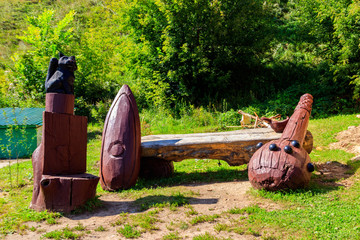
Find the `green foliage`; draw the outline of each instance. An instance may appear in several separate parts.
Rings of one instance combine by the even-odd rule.
[[[263,6],[262,1],[242,1],[235,4],[231,1],[219,1],[215,2],[207,0],[195,1],[180,0],[175,2],[163,1],[147,1],[137,0],[118,5],[118,9],[124,11],[125,28],[137,46],[131,56],[135,64],[133,70],[140,78],[138,83],[148,100],[152,101],[156,105],[170,106],[174,101],[183,99],[196,105],[220,102],[226,98],[233,101],[242,96],[256,84],[253,80],[253,74],[259,70],[259,57],[265,52],[271,39],[272,33],[270,26],[271,20],[270,16]]]
[[[239,126],[240,124],[241,118],[241,114],[240,114],[236,111],[232,109],[228,111],[221,114],[220,117],[220,121],[221,125],[226,126]]]
[[[122,84],[128,84],[134,93],[140,110],[158,109],[178,119],[184,109],[192,111],[190,106],[202,106],[213,112],[221,109],[224,113],[224,98],[231,109],[254,108],[257,115],[291,114],[297,98],[307,91],[315,97],[313,116],[318,118],[341,113],[351,113],[358,108],[360,87],[359,66],[359,1],[342,1],[305,0],[294,1],[264,0],[234,2],[227,0],[216,1],[204,0],[197,1],[181,0],[176,2],[135,0],[109,1],[78,0],[70,1],[7,1],[0,2],[0,7],[5,10],[1,16],[0,51],[0,81],[0,106],[33,106],[44,105],[44,82],[49,59],[61,51],[68,55],[75,55],[78,63],[75,88],[77,114],[88,116],[90,121],[102,122],[114,96]],[[223,125],[234,125],[231,121],[223,120]],[[204,117],[202,125],[210,125],[204,119],[210,118]]]
[[[46,10],[37,17],[27,17],[28,28],[19,38],[32,47],[26,53],[15,53],[12,58],[13,65],[9,74],[9,79],[12,83],[9,90],[13,95],[12,103],[15,104],[19,101],[27,102],[28,105],[33,105],[40,104],[44,99],[44,83],[47,71],[48,63],[50,57],[54,57],[61,51],[67,50],[66,47],[70,42],[72,37],[72,28],[67,27],[73,20],[75,12],[71,11],[62,19],[54,24],[54,16],[55,12],[52,10]]]

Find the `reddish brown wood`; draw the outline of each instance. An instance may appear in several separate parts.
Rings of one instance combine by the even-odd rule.
[[[274,120],[269,118],[263,117],[260,119],[268,123],[273,130],[277,133],[282,133],[284,130],[289,120],[288,116],[285,120],[279,121]]]
[[[248,171],[249,179],[254,188],[270,190],[291,189],[295,189],[305,187],[310,182],[311,172],[310,158],[308,152],[302,147],[303,145],[307,129],[313,98],[310,94],[304,94],[301,98],[294,112],[284,130],[280,139],[269,142],[265,144],[258,150],[254,154],[250,160],[248,167]],[[285,152],[285,146],[290,146],[292,152]],[[270,150],[272,144],[276,145],[276,149]],[[298,145],[294,146],[292,141],[298,141]]]
[[[87,117],[47,112],[44,112],[44,136],[43,134],[44,142],[44,151],[43,174],[53,174],[57,175],[62,174],[80,174],[86,172],[86,156],[87,134]]]
[[[96,191],[96,187],[99,179],[96,176],[88,174],[78,174],[74,175],[63,175],[59,176],[51,175],[42,175],[40,182],[39,194],[35,202],[32,202],[31,207],[36,210],[41,211],[46,209],[60,211],[65,212],[69,212],[73,210],[77,207],[82,205],[89,199],[95,197]]]
[[[46,96],[45,111],[48,112],[61,113],[70,114],[74,114],[74,95],[70,94],[52,93],[47,93]]]
[[[129,188],[135,184],[138,177],[140,166],[140,148],[141,144],[140,123],[137,105],[134,97],[130,89],[127,85],[123,85],[114,100],[107,115],[104,125],[102,140],[102,144],[100,164],[100,182],[103,189],[111,191]]]
[[[172,161],[162,160],[164,159],[148,158],[141,158],[141,164],[139,176],[143,178],[149,179],[158,178],[166,178],[171,176],[174,172],[174,165]]]
[[[80,206],[95,196],[97,184],[99,180],[99,177],[85,173],[86,169],[87,118],[73,115],[73,107],[74,103],[68,103],[75,98],[64,96],[67,94],[53,93],[47,93],[46,104],[53,104],[58,106],[46,106],[45,110],[54,111],[57,113],[45,111],[43,115],[44,124],[42,142],[32,155],[32,159],[34,180],[33,195],[30,208],[40,211],[44,210],[69,212]],[[60,106],[65,103],[66,106]]]

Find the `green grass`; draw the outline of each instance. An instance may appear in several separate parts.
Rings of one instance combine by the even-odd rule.
[[[211,233],[206,232],[206,233],[198,235],[194,237],[193,236],[193,240],[223,240],[227,239],[230,240],[230,238],[219,238],[215,236],[210,234]]]
[[[117,219],[112,225],[115,226],[121,226],[118,230],[118,232],[122,235],[127,238],[134,238],[138,237],[143,233],[149,231],[158,230],[158,227],[155,225],[160,221],[158,217],[159,210],[155,209],[144,213],[140,213],[135,215],[131,215],[127,213],[123,213],[119,215]]]
[[[355,117],[358,114],[351,114],[349,115],[340,115],[327,118],[310,120],[308,127],[308,130],[313,134],[314,138],[314,147],[323,146],[328,146],[330,143],[338,141],[335,138],[337,133],[346,130],[350,126],[360,126],[360,118]]]
[[[104,227],[100,225],[100,226],[95,229],[94,230],[98,232],[103,232],[108,230]]]
[[[61,230],[57,230],[46,233],[43,236],[43,238],[54,239],[58,240],[63,239],[78,239],[83,235],[72,232],[75,231],[71,229],[67,227]]]
[[[171,178],[154,180],[139,179],[135,186],[130,189],[118,192],[110,193],[103,191],[99,185],[96,192],[100,195],[113,194],[119,197],[130,199],[137,212],[132,214],[126,213],[120,214],[115,222],[110,227],[99,226],[94,230],[98,232],[105,231],[112,227],[116,228],[120,235],[127,238],[135,238],[146,232],[156,231],[160,220],[159,212],[169,209],[173,211],[180,209],[184,211],[184,218],[173,223],[169,228],[171,232],[163,235],[163,239],[177,239],[190,229],[197,227],[206,222],[213,224],[213,230],[217,232],[250,235],[264,239],[360,239],[360,181],[360,161],[350,159],[355,155],[339,150],[328,150],[329,143],[337,141],[334,137],[338,131],[346,130],[350,126],[359,126],[360,120],[354,115],[343,115],[324,119],[310,120],[309,129],[314,137],[314,145],[323,150],[314,150],[310,155],[313,163],[322,164],[331,161],[339,162],[350,167],[348,171],[351,187],[341,187],[341,179],[330,179],[328,184],[320,183],[316,180],[322,177],[313,175],[313,179],[307,189],[284,192],[271,192],[251,190],[248,194],[258,203],[244,208],[232,208],[220,214],[208,215],[202,215],[195,211],[191,203],[199,194],[188,190],[181,185],[187,184],[237,181],[247,181],[246,165],[231,168],[226,162],[214,160],[197,160],[193,159],[175,163],[175,173]],[[63,215],[59,213],[37,212],[29,209],[32,193],[32,166],[30,161],[0,169],[0,237],[13,233],[22,233],[28,231],[46,231],[46,227],[27,227],[27,222],[43,222],[49,225],[56,224]],[[98,176],[98,163],[100,155],[101,139],[101,126],[89,124],[87,171]],[[44,232],[42,237],[57,239],[71,238],[75,239],[87,234],[85,227],[80,224],[72,228],[66,228],[48,233]],[[102,202],[97,198],[88,202],[83,209],[71,213],[76,214],[102,209]],[[207,233],[194,237],[194,239],[220,239],[211,233]],[[269,210],[261,206],[262,202],[270,202],[280,207]]]
[[[183,238],[181,236],[180,238],[179,232],[175,231],[177,232],[171,232],[168,234],[162,237],[164,238],[161,239],[166,240],[178,240]]]
[[[216,220],[214,219],[220,218],[220,215],[219,214],[216,214],[212,215],[200,215],[195,217],[190,220],[190,224],[193,225],[194,225],[205,222],[212,222]]]
[[[118,231],[120,234],[126,238],[136,238],[141,236],[141,235],[140,231],[136,230],[136,228],[135,227],[128,224],[124,225],[126,226],[120,228]]]

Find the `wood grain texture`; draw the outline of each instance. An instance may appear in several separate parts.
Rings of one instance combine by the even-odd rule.
[[[130,89],[127,85],[123,85],[114,100],[107,115],[104,125],[100,162],[100,181],[101,185],[104,190],[113,191],[121,189],[127,189],[133,186],[137,180],[140,168],[140,143],[141,145],[140,123],[138,111],[135,99]]]
[[[262,128],[256,129],[248,129],[226,132],[207,133],[185,134],[180,134],[152,135],[141,137],[141,155],[142,161],[149,161],[154,159],[158,159],[177,162],[182,160],[195,158],[200,159],[218,159],[226,161],[230,166],[237,166],[248,163],[251,157],[256,150],[256,145],[260,142],[264,143],[281,138],[281,134],[275,133],[272,129]],[[312,137],[310,133],[310,136],[305,143],[310,152],[312,148]]]
[[[311,135],[307,134],[307,128],[311,111],[311,107],[313,102],[313,97],[309,94],[304,94],[301,98],[282,134],[280,139],[271,141],[262,146],[252,157],[248,166],[248,170],[249,180],[254,187],[258,189],[264,189],[274,191],[282,189],[293,189],[302,188],[308,185],[311,176],[311,172],[308,167],[310,163],[309,151],[305,150],[306,142]],[[293,141],[297,141],[298,145],[293,143]]]
[[[54,113],[45,111],[43,114],[44,120],[43,144],[44,146],[43,174],[53,174],[57,175],[62,174],[80,174],[86,172],[86,158],[87,136],[87,118],[82,116],[78,116],[67,114]]]

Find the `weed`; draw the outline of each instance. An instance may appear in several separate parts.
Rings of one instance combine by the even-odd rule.
[[[212,222],[216,219],[220,217],[220,215],[216,214],[212,215],[203,215],[197,216],[192,219],[191,218],[190,224],[193,225],[200,223],[207,222]]]
[[[107,231],[105,227],[104,229],[104,227],[100,225],[100,226],[93,230],[99,232]]]
[[[277,238],[273,236],[263,236],[262,239],[265,240],[277,240]]]
[[[57,230],[49,232],[43,235],[44,238],[54,239],[58,240],[59,239],[77,239],[81,237],[81,235],[75,233],[70,229],[67,227],[61,230]]]
[[[136,227],[138,226],[143,230],[141,231],[146,231],[157,230],[158,228],[155,224],[160,221],[157,217],[158,212],[159,211],[155,209],[153,210],[145,213],[133,215],[130,215],[126,213],[121,213],[119,217],[114,224],[115,225],[122,225],[126,223],[131,223],[131,225]]]
[[[125,226],[117,230],[117,231],[125,237],[128,238],[136,238],[141,236],[140,230],[139,232],[135,227],[134,227],[128,224],[125,225]]]
[[[242,214],[243,212],[243,210],[239,208],[235,207],[233,208],[228,210],[227,212],[231,214]]]
[[[166,225],[166,228],[171,231],[172,231],[176,228],[174,228],[175,225],[173,221],[170,222],[170,223]]]
[[[188,205],[185,206],[185,207],[190,209],[190,211],[185,212],[186,216],[188,216],[188,217],[192,215],[196,215],[199,213],[192,207],[194,206],[192,206],[188,204]]]
[[[161,239],[166,240],[176,240],[183,239],[178,235],[180,234],[176,231],[177,232],[172,232],[162,237],[164,238]]]
[[[170,210],[174,211],[178,208],[176,207],[182,206],[188,203],[188,199],[181,193],[180,192],[176,192],[171,194],[171,196],[159,195],[152,196],[148,196],[135,200],[136,204],[140,204],[141,206],[141,210],[144,211],[150,208],[160,208],[169,207]]]
[[[259,232],[258,231],[254,231],[252,228],[248,228],[247,233],[248,233],[256,237],[257,237],[261,236]]]
[[[231,232],[232,231],[240,235],[243,235],[245,232],[243,228],[239,227],[233,227],[235,228],[231,228]]]
[[[189,228],[189,227],[188,223],[182,221],[181,223],[180,221],[180,228],[181,230],[185,230]]]
[[[86,229],[79,221],[78,225],[73,228],[73,230],[78,231],[84,231]]]
[[[46,219],[46,222],[51,225],[54,225],[58,223],[56,219],[54,218],[50,218]]]
[[[99,199],[100,197],[101,196],[97,195],[95,197],[86,201],[86,203],[80,206],[74,210],[73,209],[72,214],[78,214],[86,212],[92,212],[103,205],[102,201]]]
[[[229,230],[229,226],[226,224],[217,223],[214,227],[214,229],[216,232],[227,231]]]
[[[207,232],[206,233],[199,235],[196,236],[192,239],[195,240],[216,240],[225,239],[223,238],[217,238],[217,237],[212,235]]]

